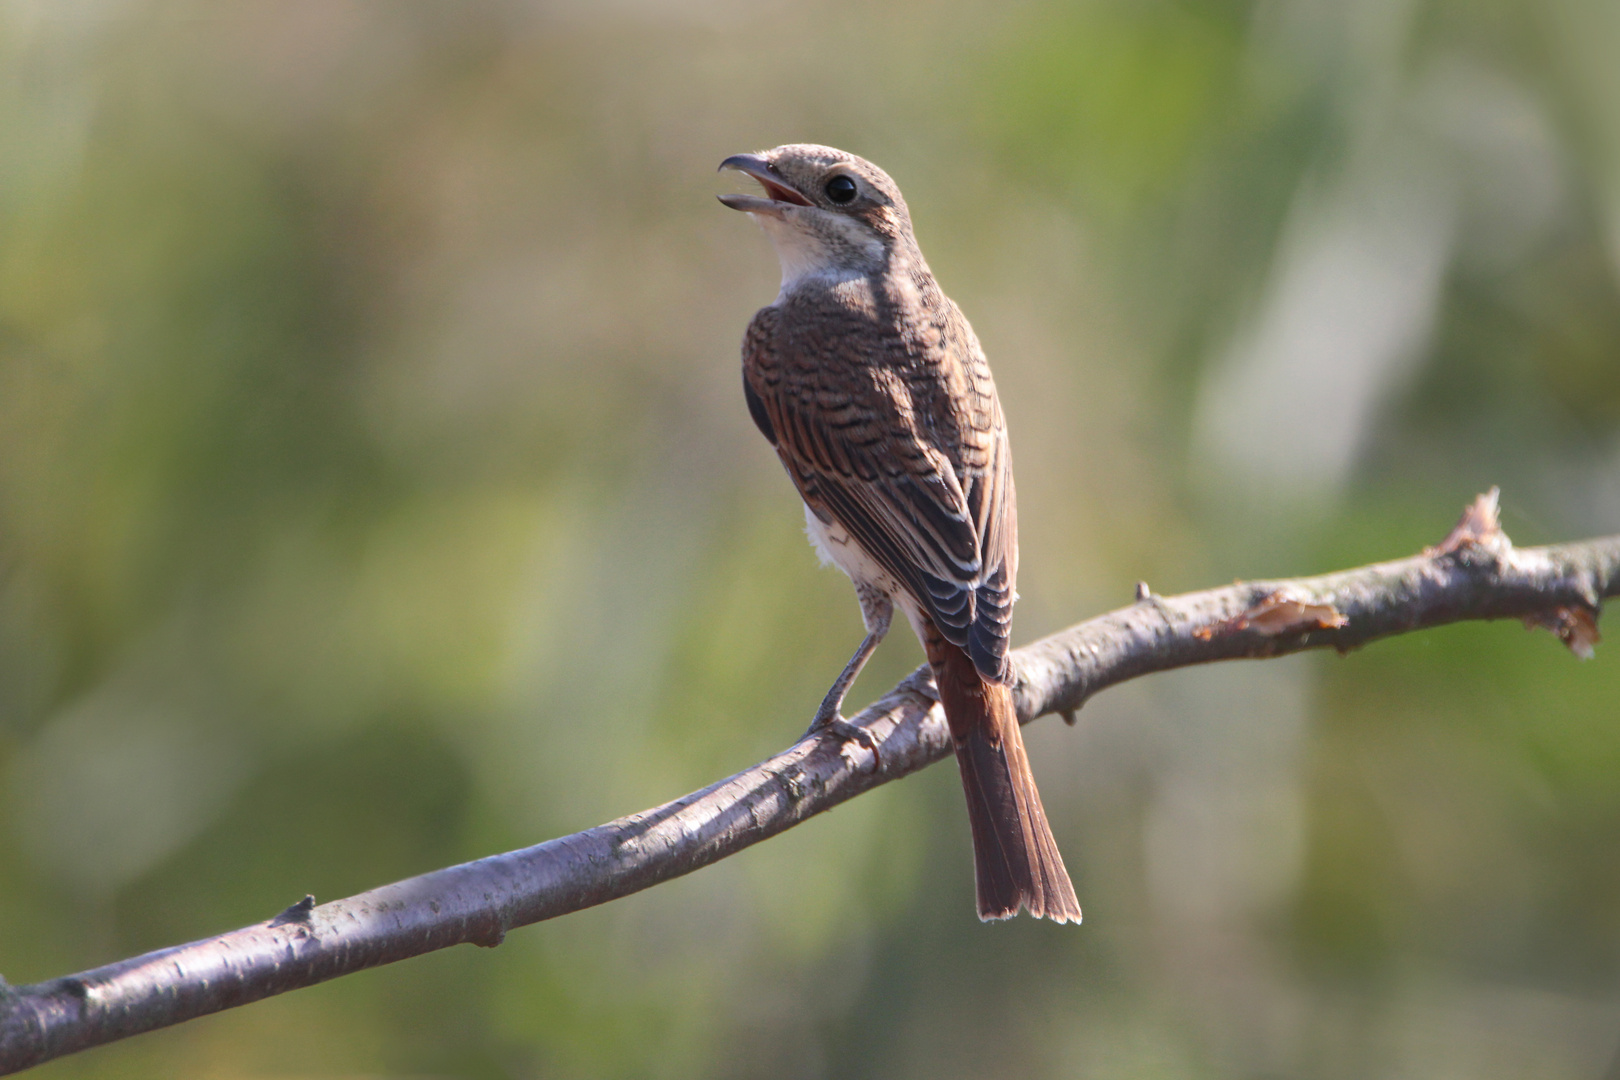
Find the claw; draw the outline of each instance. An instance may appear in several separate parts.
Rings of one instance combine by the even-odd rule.
[[[835,707],[829,715],[825,705],[819,710],[803,737],[808,738],[816,736],[825,729],[830,729],[843,740],[858,742],[870,752],[873,758],[873,773],[881,771],[882,765],[878,742],[875,736],[868,730],[852,723],[838,713]]]

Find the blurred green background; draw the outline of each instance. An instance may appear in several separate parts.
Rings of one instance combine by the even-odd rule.
[[[1521,545],[1620,531],[1620,7],[1611,0],[1085,0],[867,4],[837,0],[390,0],[10,0],[0,4],[0,975],[28,983],[267,918],[308,891],[322,900],[599,823],[696,789],[791,742],[861,633],[850,586],[809,552],[796,498],[741,402],[737,350],[746,319],[777,290],[777,264],[760,230],[715,203],[721,157],[790,141],[828,142],[871,157],[897,178],[938,278],[971,317],[996,369],[1017,455],[1023,549],[1017,642],[1129,601],[1138,578],[1164,592],[1396,558],[1441,538],[1476,492],[1502,484],[1505,528]],[[39,1077],[1604,1077],[1620,1049],[1620,665],[1612,642],[1582,665],[1549,634],[1483,623],[1405,637],[1358,652],[1179,672],[1109,691],[1070,728],[1043,720],[1027,736],[1047,806],[1088,915],[1083,928],[977,924],[959,782],[947,766],[887,787],[721,865],[611,906],[270,1001],[41,1067]],[[921,660],[907,633],[892,635],[851,698],[869,700]]]

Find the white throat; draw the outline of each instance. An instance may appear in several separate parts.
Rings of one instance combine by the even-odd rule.
[[[841,216],[827,214],[820,217],[816,224],[830,226],[835,235],[829,237],[796,221],[765,213],[751,214],[771,239],[779,259],[782,272],[780,299],[801,285],[811,281],[833,284],[861,277],[881,265],[884,250],[881,239],[858,222]]]

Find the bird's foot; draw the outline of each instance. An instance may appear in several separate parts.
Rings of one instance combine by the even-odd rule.
[[[838,704],[824,702],[803,737],[809,738],[829,728],[845,741],[857,742],[868,750],[873,757],[873,773],[881,771],[881,757],[877,740],[871,732],[845,719],[838,711]]]

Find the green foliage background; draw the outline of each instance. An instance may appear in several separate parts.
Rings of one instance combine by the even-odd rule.
[[[268,917],[309,891],[322,900],[598,823],[700,787],[795,738],[861,631],[847,582],[814,564],[794,495],[742,408],[735,355],[745,320],[776,293],[776,263],[758,229],[713,202],[721,157],[790,141],[825,141],[872,157],[900,181],[938,278],[970,315],[996,367],[1017,453],[1023,545],[1018,640],[1127,602],[1139,578],[1163,592],[1398,557],[1440,537],[1474,493],[1501,483],[1507,531],[1522,544],[1620,531],[1620,6],[1606,0],[1117,0],[974,2],[216,0],[11,0],[0,5],[0,975],[28,983]],[[692,878],[508,938],[371,972],[41,1067],[40,1077],[443,1075],[461,1077],[1599,1077],[1620,1048],[1620,672],[1611,644],[1580,665],[1549,636],[1494,623],[1410,636],[1356,653],[1178,673],[1106,693],[1070,729],[1045,721],[1028,736],[1047,805],[1088,914],[1083,928],[976,924],[961,797],[948,767],[896,784]],[[920,660],[905,633],[884,646],[853,698],[871,697]]]

